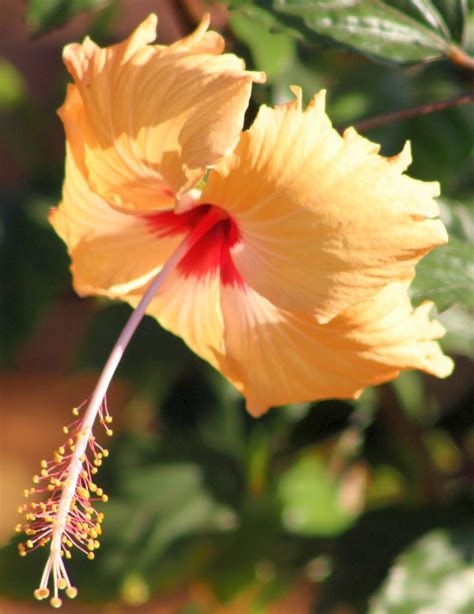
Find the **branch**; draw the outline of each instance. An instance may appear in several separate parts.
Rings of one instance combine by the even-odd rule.
[[[400,110],[382,114],[352,123],[337,125],[336,128],[340,133],[350,126],[353,126],[357,131],[362,132],[369,131],[388,124],[409,119],[416,116],[425,115],[452,107],[464,105],[474,102],[474,93],[466,93],[444,100],[428,103]]]
[[[449,52],[447,56],[450,61],[458,66],[470,71],[474,71],[474,58],[466,54],[463,50],[456,46],[453,46]]]

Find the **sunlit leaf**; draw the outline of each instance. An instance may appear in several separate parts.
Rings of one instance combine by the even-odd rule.
[[[334,0],[329,2],[325,0],[275,0],[274,5],[275,10],[284,14],[301,18],[306,26],[320,36],[332,39],[339,43],[350,47],[368,55],[395,62],[415,62],[443,56],[448,52],[451,43],[449,31],[439,13],[431,2],[416,3],[412,2],[374,2],[370,0],[355,2],[351,0]]]
[[[462,43],[469,13],[468,0],[424,0],[420,2],[413,0],[374,1],[370,0],[254,0],[231,0],[230,8],[239,8],[254,12],[256,5],[265,10],[268,16],[264,20],[267,24],[288,30],[292,34],[309,42],[342,45],[374,58],[400,63],[410,63],[439,58],[451,54],[456,48],[455,43]],[[263,13],[254,13],[259,20]]]
[[[351,525],[358,511],[349,506],[345,505],[340,481],[333,475],[327,463],[313,454],[304,455],[282,475],[279,482],[278,492],[282,507],[282,522],[287,530],[301,535],[331,535],[339,533]]]
[[[468,309],[474,310],[474,251],[473,246],[470,242],[461,240],[453,237],[448,244],[430,252],[417,266],[417,273],[412,288],[412,298],[417,304],[423,300],[431,300],[435,302],[439,310],[444,310],[454,304],[459,304]]]
[[[369,614],[402,614],[406,612],[447,612],[459,614],[471,614],[474,610],[474,531],[466,529],[455,531],[434,531],[426,535],[399,556],[382,588],[372,600]]]
[[[431,505],[415,509],[410,509],[403,507],[378,508],[363,515],[337,542],[333,550],[333,571],[322,588],[322,594],[318,606],[320,612],[330,612],[337,606],[341,609],[349,606],[359,612],[367,612],[369,599],[379,588],[386,578],[395,559],[404,548],[409,548],[413,542],[428,531],[441,527],[465,527],[470,521],[470,512],[460,507],[441,507]],[[447,550],[442,546],[431,560],[434,571],[443,565],[443,556]],[[392,611],[398,614],[413,614],[423,609],[402,608]],[[454,613],[458,614],[456,610],[440,609],[439,612]],[[412,588],[416,589],[415,581]]]

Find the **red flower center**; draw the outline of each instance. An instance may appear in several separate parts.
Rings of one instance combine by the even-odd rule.
[[[233,285],[244,286],[244,282],[232,259],[231,249],[240,239],[239,230],[234,220],[220,207],[206,204],[197,206],[189,211],[179,214],[172,212],[155,213],[145,217],[155,233],[160,237],[187,233],[192,241],[194,232],[197,238],[179,264],[178,268],[185,277],[193,276],[199,278],[203,278],[210,274],[219,274],[222,285]]]

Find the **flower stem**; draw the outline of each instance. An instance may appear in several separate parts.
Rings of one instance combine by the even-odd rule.
[[[447,99],[428,103],[396,111],[385,113],[358,121],[336,126],[336,128],[339,132],[343,132],[347,127],[352,126],[359,132],[366,132],[385,125],[404,120],[417,116],[424,115],[443,110],[451,107],[465,105],[474,102],[474,93],[466,93]]]

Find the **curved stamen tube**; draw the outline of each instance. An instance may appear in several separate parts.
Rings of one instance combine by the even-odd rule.
[[[41,475],[33,478],[35,484],[47,481],[47,486],[25,490],[25,496],[38,492],[49,492],[50,496],[47,502],[20,505],[19,512],[25,513],[26,525],[17,525],[17,532],[24,532],[30,537],[26,543],[19,546],[20,554],[26,554],[28,550],[50,543],[50,553],[44,569],[39,588],[34,593],[39,600],[50,596],[48,585],[52,583],[53,594],[50,600],[52,607],[60,607],[62,602],[57,591],[63,590],[70,599],[76,597],[77,589],[71,585],[62,557],[70,558],[70,547],[75,546],[87,554],[88,558],[94,558],[93,550],[99,546],[97,539],[101,532],[100,526],[103,516],[91,507],[91,499],[106,501],[107,497],[91,480],[108,451],[97,443],[91,431],[99,415],[108,435],[113,434],[108,425],[113,421],[107,412],[106,393],[122,357],[148,306],[172,271],[190,248],[209,227],[209,219],[201,230],[198,225],[194,230],[177,248],[167,260],[146,291],[121,333],[103,369],[83,416],[64,429],[65,433],[70,435],[67,443],[55,452],[54,461],[41,461]],[[80,408],[73,408],[73,415],[78,417]],[[87,457],[88,453],[93,455],[93,462]]]

